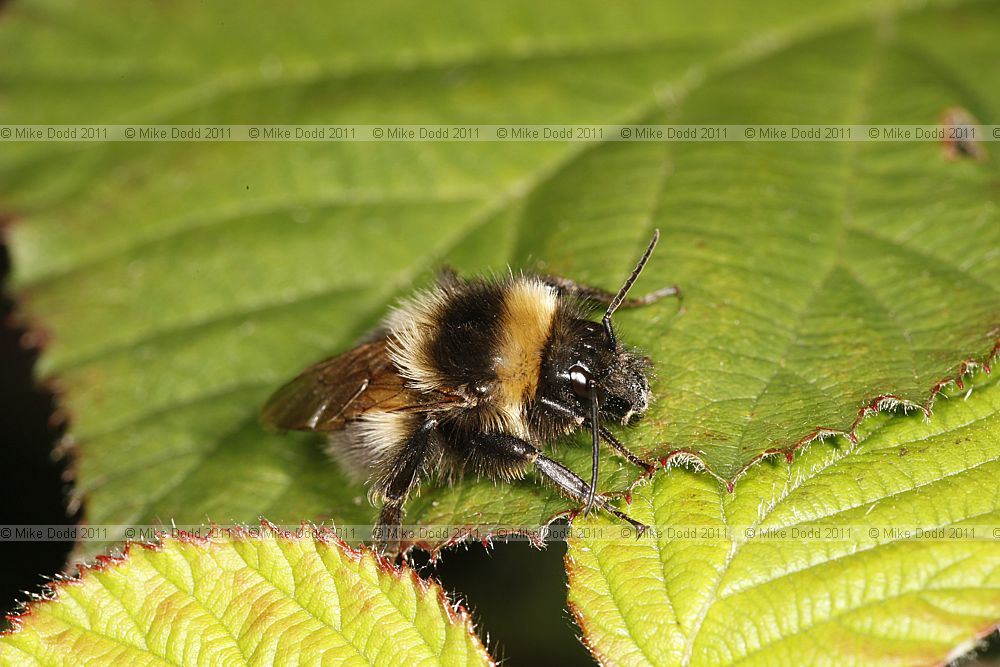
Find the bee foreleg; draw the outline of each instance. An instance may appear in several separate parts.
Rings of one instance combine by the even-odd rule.
[[[606,428],[602,424],[599,428],[601,438],[610,445],[631,463],[645,470],[647,475],[653,473],[656,469],[654,465],[647,462],[633,453]],[[541,403],[550,410],[577,420],[588,429],[590,428],[590,418],[586,415],[580,414],[572,409],[550,399],[542,398]]]
[[[417,429],[389,465],[389,474],[382,479],[377,488],[385,500],[373,533],[375,548],[379,553],[393,553],[399,550],[403,505],[412,488],[419,483],[420,472],[430,451],[432,443],[432,434],[437,425],[437,419],[427,419]]]
[[[610,305],[616,295],[600,288],[577,283],[569,279],[556,276],[543,276],[542,279],[544,283],[556,289],[560,294],[603,305]],[[638,297],[626,297],[620,304],[620,308],[638,307],[648,305],[668,296],[680,295],[680,290],[678,286],[674,285],[662,288]]]
[[[606,428],[603,426],[599,427],[601,437],[627,460],[637,466],[645,470],[646,475],[649,475],[656,471],[655,465],[649,463],[633,453]]]

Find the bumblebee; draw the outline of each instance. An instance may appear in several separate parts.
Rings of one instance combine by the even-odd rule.
[[[308,368],[273,395],[262,409],[262,422],[273,428],[327,433],[329,454],[353,477],[367,479],[372,501],[383,504],[374,532],[378,551],[397,549],[404,504],[409,494],[430,477],[456,480],[468,472],[503,482],[522,478],[532,465],[564,494],[583,505],[585,514],[597,506],[634,525],[640,535],[644,528],[596,493],[601,440],[647,473],[654,467],[636,456],[603,425],[610,421],[627,424],[648,410],[650,360],[619,342],[611,320],[618,307],[643,306],[679,292],[673,285],[634,299],[627,296],[660,238],[657,230],[634,270],[616,294],[549,275],[508,275],[502,278],[461,278],[451,271],[442,271],[435,285],[398,305],[367,343]],[[592,471],[589,483],[542,451],[547,442],[584,428],[592,433]],[[595,309],[607,306],[600,323],[590,319]]]

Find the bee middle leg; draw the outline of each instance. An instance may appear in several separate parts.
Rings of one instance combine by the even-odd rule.
[[[547,457],[536,447],[524,440],[505,433],[480,433],[472,436],[469,443],[469,453],[467,460],[470,466],[479,473],[493,478],[508,479],[519,476],[531,463],[566,495],[579,503],[587,503],[590,490],[590,484],[561,464]],[[604,510],[635,527],[639,537],[648,527],[615,508],[604,496],[596,496],[594,502]]]

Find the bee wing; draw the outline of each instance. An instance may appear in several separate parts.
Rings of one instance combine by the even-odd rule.
[[[370,411],[423,411],[447,400],[436,401],[433,397],[423,398],[407,387],[390,360],[385,339],[380,339],[359,346],[347,352],[314,365],[274,393],[262,409],[261,420],[267,426],[281,430],[334,431],[344,427],[348,421]]]

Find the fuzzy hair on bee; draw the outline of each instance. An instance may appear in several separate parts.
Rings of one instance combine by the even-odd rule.
[[[585,514],[597,506],[632,524],[639,533],[645,528],[596,494],[600,442],[605,442],[630,462],[650,472],[654,467],[633,454],[603,424],[610,422],[627,424],[648,410],[650,361],[618,340],[610,318],[619,307],[642,306],[679,292],[673,285],[634,299],[627,295],[657,245],[657,230],[634,270],[616,294],[558,277],[511,273],[503,277],[462,278],[447,270],[434,285],[394,307],[370,340],[349,351],[312,366],[276,392],[263,407],[262,422],[273,428],[327,433],[329,453],[349,475],[368,483],[370,499],[383,505],[375,530],[377,549],[397,549],[404,504],[409,495],[430,477],[454,481],[469,473],[499,481],[519,480],[532,466],[565,495],[583,504]],[[592,434],[592,474],[589,482],[543,453],[552,440],[586,428]],[[607,308],[600,323],[590,319],[597,306]]]

